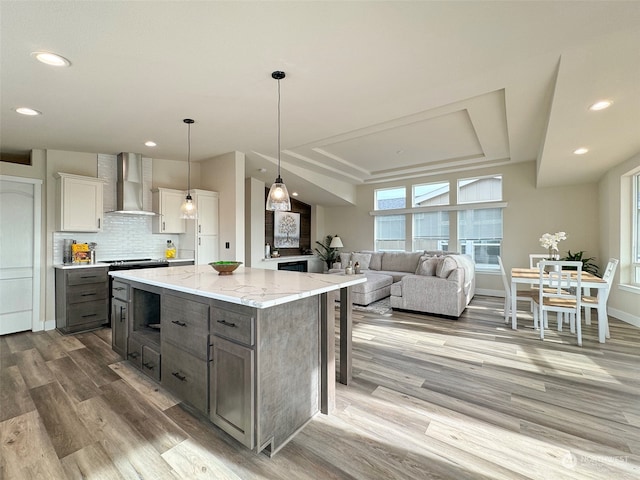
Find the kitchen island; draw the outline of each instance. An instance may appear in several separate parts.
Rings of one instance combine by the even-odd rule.
[[[341,305],[340,319],[341,333],[340,381],[347,384],[350,377],[351,308],[349,287],[367,281],[363,275],[345,276],[245,268],[241,267],[231,275],[218,275],[208,264],[173,268],[109,272],[114,277],[112,319],[114,349],[233,437],[252,450],[273,455],[283,446],[319,412],[327,414],[335,407],[335,383],[334,310],[326,293],[340,289]]]

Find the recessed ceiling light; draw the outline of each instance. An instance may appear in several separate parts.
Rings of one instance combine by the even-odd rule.
[[[25,107],[19,107],[15,109],[16,112],[20,114],[30,116],[35,116],[40,115],[43,113],[41,112],[31,108]]]
[[[612,105],[612,101],[608,100],[601,100],[589,106],[589,110],[594,111],[599,111],[607,108]]]
[[[292,192],[292,193],[291,195],[295,197],[299,196],[298,195],[298,192]]]
[[[153,141],[146,141],[145,144],[147,147],[154,147],[158,145]]]
[[[589,150],[588,148],[582,147],[577,149],[572,152],[577,155],[581,155],[586,154]]]
[[[37,51],[30,54],[39,61],[45,64],[52,66],[63,67],[67,67],[71,65],[71,62],[67,59],[61,56],[54,53],[41,51]]]
[[[267,169],[265,168],[259,168],[258,171],[262,173],[266,173],[267,171]]]

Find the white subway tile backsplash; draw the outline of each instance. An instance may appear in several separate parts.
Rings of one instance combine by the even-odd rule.
[[[62,264],[64,239],[74,239],[78,243],[88,243],[93,242],[97,243],[96,252],[96,261],[123,259],[148,258],[163,258],[167,240],[171,240],[179,248],[180,236],[175,234],[151,234],[151,216],[146,216],[115,214],[105,214],[103,220],[103,232],[94,233],[55,232],[53,242],[54,249],[53,254],[54,264]]]

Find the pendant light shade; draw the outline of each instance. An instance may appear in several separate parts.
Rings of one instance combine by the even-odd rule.
[[[291,201],[286,187],[280,175],[280,154],[281,150],[280,141],[280,80],[285,78],[285,73],[281,71],[274,71],[271,77],[277,80],[278,88],[277,119],[277,146],[278,164],[277,177],[275,181],[272,185],[269,192],[266,203],[266,210],[277,211],[291,211]]]
[[[183,122],[188,125],[188,185],[187,194],[181,206],[181,213],[180,218],[185,219],[196,219],[196,207],[190,194],[190,160],[191,138],[190,130],[191,128],[191,124],[195,123],[193,119],[184,119]]]

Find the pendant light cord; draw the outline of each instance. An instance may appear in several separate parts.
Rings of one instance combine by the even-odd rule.
[[[190,143],[191,143],[190,134],[191,123],[188,123],[188,195],[190,195],[190,148],[191,150]]]
[[[281,109],[280,104],[281,100],[280,89],[280,79],[277,80],[278,90],[277,115],[278,126],[277,130],[278,136],[278,178],[280,178],[280,166],[281,144],[281,138],[280,140],[281,132]]]

